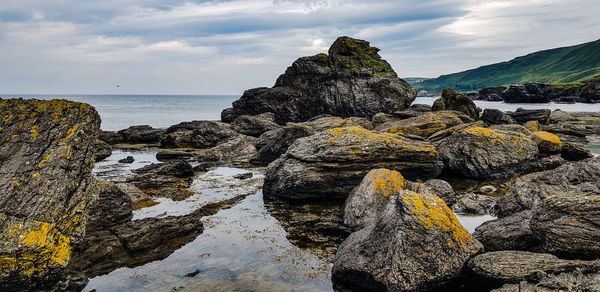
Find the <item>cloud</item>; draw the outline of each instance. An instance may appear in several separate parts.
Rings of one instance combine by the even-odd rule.
[[[329,45],[341,34],[370,40],[401,76],[436,76],[508,59],[537,50],[579,43],[596,39],[590,28],[599,27],[600,21],[595,14],[600,8],[600,4],[593,0],[577,0],[567,3],[557,0],[471,0],[467,1],[449,0],[389,0],[377,1],[355,0],[236,0],[206,1],[180,0],[107,0],[103,1],[49,0],[14,1],[0,0],[0,53],[3,57],[3,69],[0,73],[0,88],[6,93],[118,93],[193,94],[239,94],[246,88],[272,85],[278,75],[298,57],[327,51]],[[122,85],[117,92],[113,84],[117,81]]]

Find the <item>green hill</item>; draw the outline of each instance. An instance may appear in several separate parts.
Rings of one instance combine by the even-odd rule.
[[[487,87],[515,84],[521,84],[527,82],[563,83],[575,82],[588,79],[600,72],[600,40],[573,46],[540,51],[516,58],[510,61],[488,65],[466,71],[445,75],[435,78],[412,83],[410,84],[419,90],[426,90],[430,92],[439,92],[446,87],[451,87],[459,91],[472,91]]]

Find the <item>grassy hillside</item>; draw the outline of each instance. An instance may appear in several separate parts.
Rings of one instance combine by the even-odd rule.
[[[439,92],[446,87],[451,87],[460,91],[470,91],[493,86],[516,84],[521,84],[527,82],[566,83],[582,81],[600,73],[600,40],[579,45],[540,51],[516,58],[510,61],[484,66],[474,69],[452,74],[444,75],[437,78],[411,83],[414,87],[432,92]]]

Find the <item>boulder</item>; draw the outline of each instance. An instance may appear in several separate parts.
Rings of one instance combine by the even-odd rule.
[[[487,125],[506,124],[516,124],[516,121],[509,115],[499,110],[495,109],[484,109],[484,110],[481,116],[481,120],[483,120]]]
[[[561,153],[561,157],[566,160],[571,161],[577,161],[591,158],[594,156],[589,151],[585,149],[581,146],[577,144],[567,142],[563,144]]]
[[[481,195],[474,193],[467,193],[458,199],[458,200],[453,206],[453,211],[458,214],[477,215],[481,215],[488,214],[492,213],[493,209],[498,198],[490,196],[485,195]]]
[[[547,132],[543,131],[539,131],[532,134],[531,138],[537,145],[538,149],[540,153],[549,154],[556,154],[561,152],[563,144],[558,136],[554,134]]]
[[[580,119],[570,114],[559,109],[552,111],[549,117],[549,123],[552,124],[567,123],[576,122],[580,121]]]
[[[546,103],[550,102],[550,94],[552,90],[552,86],[550,84],[538,83],[532,82],[534,83],[526,83],[522,85],[511,85],[503,94],[503,100],[508,103]]]
[[[429,143],[416,141],[388,133],[376,133],[360,127],[336,128],[307,137],[296,140],[283,156],[269,165],[265,178],[264,191],[265,198],[272,199],[318,199],[345,198],[354,187],[358,185],[367,172],[374,168],[387,168],[400,171],[409,179],[416,178],[425,179],[435,177],[440,173],[442,165],[435,147]]]
[[[280,124],[305,121],[320,114],[329,114],[342,117],[362,117],[369,118],[379,112],[389,113],[407,108],[416,98],[416,90],[403,80],[398,77],[391,67],[378,53],[379,49],[370,46],[369,42],[346,37],[339,37],[331,46],[328,54],[320,54],[310,57],[298,58],[277,80],[273,88],[258,88],[246,90],[240,99],[233,103],[233,108],[222,115],[228,121],[232,116],[247,115],[255,115],[267,112],[275,113],[275,121]]]
[[[456,93],[453,89],[449,88],[445,88],[442,93],[441,97],[434,102],[432,109],[434,111],[453,110],[461,112],[466,114],[470,117],[475,120],[479,120],[479,114],[481,111],[474,103],[472,100],[463,94]]]
[[[511,116],[517,123],[523,124],[529,121],[537,121],[543,125],[549,125],[549,119],[551,111],[549,109],[529,110],[519,108],[514,112],[507,112],[507,114]]]
[[[579,95],[583,100],[583,102],[592,103],[596,103],[600,102],[600,77],[597,75],[596,77],[585,81],[583,81],[584,85],[581,89],[581,91]]]
[[[95,147],[95,162],[98,162],[103,160],[110,156],[112,153],[112,149],[111,145],[99,139],[96,139],[94,149]]]
[[[295,141],[300,138],[309,136],[317,132],[312,127],[301,123],[291,123],[279,129],[266,132],[259,137],[255,145],[257,152],[250,160],[252,163],[267,164],[275,160],[285,153],[292,144]]]
[[[499,282],[518,283],[524,280],[538,281],[547,275],[578,270],[583,272],[596,271],[600,271],[600,261],[592,261],[570,260],[560,259],[550,254],[536,253],[521,251],[496,251],[477,255],[468,262],[468,267],[476,276],[486,280],[494,280]]]
[[[255,116],[243,115],[236,118],[231,124],[233,130],[239,133],[250,136],[258,137],[265,132],[279,128],[280,126],[274,122],[274,113],[263,113]]]
[[[483,247],[460,224],[452,212],[440,198],[434,195],[424,195],[408,190],[396,189],[396,182],[385,184],[384,194],[391,187],[386,204],[373,204],[371,213],[376,214],[375,220],[370,220],[363,228],[351,234],[339,247],[333,264],[332,277],[334,284],[351,287],[363,291],[416,291],[429,290],[441,287],[458,276],[468,259],[482,251]],[[380,196],[377,192],[378,184],[371,184],[364,191]],[[362,192],[360,187],[356,192]]]
[[[503,86],[500,86],[496,87],[491,87],[480,89],[477,100],[492,101],[503,101],[503,97],[504,91],[508,88]]]
[[[344,127],[357,126],[362,127],[368,130],[372,130],[373,126],[369,120],[365,118],[353,117],[346,118],[342,118],[334,116],[325,115],[321,115],[313,118],[301,124],[305,126],[309,127],[317,131],[322,131],[331,129],[335,128]]]
[[[15,99],[0,99],[0,190],[0,276],[0,290],[37,290],[49,287],[58,281],[71,256],[73,245],[83,237],[85,217],[88,212],[88,205],[98,194],[98,187],[91,174],[95,159],[95,147],[100,125],[100,117],[93,107],[85,104],[63,100],[51,100],[47,101]]]
[[[104,141],[110,144],[126,143],[129,144],[158,144],[165,135],[165,129],[157,129],[152,127],[148,125],[140,125],[136,126],[132,126],[126,129],[123,129],[116,132],[108,131],[102,131],[99,138]]]
[[[533,133],[536,132],[540,131],[540,123],[536,120],[530,120],[530,121],[525,122],[523,126],[527,129]]]
[[[533,215],[530,226],[533,232],[542,242],[543,249],[549,252],[561,255],[575,256],[582,258],[600,258],[600,247],[597,242],[600,242],[600,197],[597,192],[600,185],[600,180],[596,177],[594,194],[576,193],[578,194],[559,193],[542,198],[539,203],[535,206]],[[587,171],[586,169],[580,169],[581,173]]]
[[[185,122],[169,127],[166,131],[166,135],[161,141],[161,146],[167,148],[208,148],[213,147],[226,140],[241,135],[234,131],[229,124],[219,122],[205,121],[193,121],[191,122]]]
[[[423,112],[427,112],[432,111],[432,107],[431,105],[423,104],[412,104],[410,107],[411,110]]]
[[[133,156],[126,156],[128,157],[118,160],[118,163],[130,164],[134,162],[135,160]]]
[[[229,123],[233,122],[236,118],[237,116],[233,108],[225,108],[221,113],[221,122],[225,123]]]
[[[535,236],[530,227],[530,223],[533,211],[527,210],[506,217],[486,222],[476,228],[473,236],[482,243],[487,252],[494,251],[507,250],[539,251],[541,248],[539,239]]]
[[[134,171],[135,175],[133,177],[127,178],[126,182],[134,185],[148,195],[148,198],[155,197],[166,197],[175,200],[183,200],[194,193],[188,189],[191,184],[194,174],[192,166],[187,161],[174,161],[164,163],[147,165]]]
[[[196,153],[195,158],[200,162],[243,160],[251,159],[257,152],[256,145],[258,138],[243,135],[239,135],[227,140],[226,140],[212,148]]]
[[[448,112],[429,112],[416,117],[394,121],[386,122],[378,126],[375,131],[392,133],[404,136],[406,135],[411,136],[418,136],[424,138],[426,138],[437,132],[463,123],[463,122],[458,116]]]
[[[526,127],[516,124],[500,124],[498,125],[493,125],[488,127],[495,130],[498,130],[519,133],[527,136],[531,136],[533,132]]]
[[[600,291],[600,273],[594,272],[593,269],[591,271],[584,273],[578,270],[571,272],[567,272],[555,274],[548,274],[537,282],[522,281],[517,284],[506,284],[500,288],[491,290],[493,292],[512,292],[516,291],[529,292],[545,292],[568,291]]]
[[[439,179],[430,179],[423,183],[424,190],[432,194],[435,194],[443,200],[450,207],[456,203],[459,199],[459,195],[455,193],[451,185],[447,182],[443,180]]]
[[[535,173],[531,173],[517,178],[508,185],[508,193],[497,202],[496,206],[496,210],[501,217],[507,216],[523,210],[531,210],[545,198],[550,196],[557,195],[568,196],[578,194],[590,196],[600,195],[600,182],[597,177],[600,177],[600,159],[595,158],[572,162],[567,162],[560,166],[554,169]]]
[[[474,125],[464,128],[450,129],[450,135],[434,143],[438,149],[446,167],[450,172],[467,177],[487,179],[504,178],[515,176],[528,170],[531,162],[537,159],[538,150],[536,144],[524,134],[491,129]]]

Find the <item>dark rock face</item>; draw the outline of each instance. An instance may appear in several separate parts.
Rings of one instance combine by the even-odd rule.
[[[516,124],[516,122],[512,117],[505,113],[499,110],[495,109],[485,109],[482,114],[481,118],[485,123],[489,125],[504,124]]]
[[[495,252],[490,252],[475,256],[468,264],[469,269],[473,271],[475,275],[488,280],[494,280],[502,282],[517,283],[524,280],[530,280],[537,281],[549,274],[559,274],[557,273],[572,271],[576,269],[583,272],[600,271],[600,261],[563,260],[549,254],[534,253],[522,251],[497,251]]]
[[[551,111],[547,109],[533,110],[527,110],[520,108],[513,112],[507,112],[507,114],[511,116],[517,123],[523,124],[529,121],[537,121],[543,125],[549,125],[549,119]]]
[[[567,196],[579,194],[590,196],[600,195],[600,182],[597,177],[600,177],[600,160],[597,158],[573,162],[568,162],[555,169],[529,174],[525,175],[514,180],[509,186],[509,192],[497,202],[497,211],[500,216],[507,216],[523,210],[528,210],[532,209],[536,206],[545,198],[551,196]]]
[[[299,58],[278,78],[274,88],[256,88],[245,91],[242,97],[233,103],[233,110],[227,110],[222,115],[224,121],[231,120],[232,116],[255,115],[267,112],[275,113],[275,121],[280,124],[304,121],[321,114],[328,114],[344,117],[352,116],[369,118],[380,111],[388,113],[408,108],[416,96],[416,90],[403,80],[397,77],[390,65],[378,55],[379,49],[370,46],[368,42],[347,37],[340,37],[331,46],[328,54],[319,54],[315,56]]]
[[[435,101],[432,107],[432,110],[435,111],[452,110],[461,112],[466,114],[470,117],[475,120],[479,120],[479,114],[481,110],[475,105],[471,99],[464,95],[456,93],[453,89],[449,88],[445,88],[442,93],[441,97]]]
[[[182,161],[175,161],[158,164],[152,164],[136,170],[136,175],[127,179],[127,182],[132,184],[150,196],[167,197],[176,200],[182,200],[193,194],[187,189],[190,185],[194,174],[192,166],[188,162]]]
[[[508,103],[545,103],[550,102],[550,94],[552,90],[552,86],[550,84],[538,83],[526,83],[523,85],[512,85],[504,92],[503,97],[504,101]]]
[[[594,78],[596,79],[592,79],[585,81],[583,81],[584,85],[581,89],[580,96],[583,100],[585,102],[592,103],[596,103],[600,102],[600,78]]]
[[[539,292],[572,291],[600,291],[600,273],[594,272],[593,270],[585,273],[575,270],[576,271],[556,274],[549,274],[537,282],[522,281],[517,284],[506,284],[500,288],[492,290],[492,292],[512,292],[516,291]]]
[[[90,174],[95,160],[95,143],[99,131],[100,119],[94,108],[88,105],[64,100],[54,100],[48,101],[13,99],[9,100],[0,99],[0,195],[0,290],[32,290],[41,289],[58,281],[65,266],[71,258],[72,247],[84,234],[84,217],[88,210],[89,202],[98,195],[98,188]]]
[[[497,86],[499,87],[494,87],[484,88],[480,90],[478,95],[476,99],[478,100],[491,101],[503,101],[503,93],[507,88],[503,86]]]
[[[434,194],[441,198],[447,205],[451,207],[453,205],[458,201],[459,197],[454,191],[451,185],[447,182],[443,180],[439,179],[431,179],[424,182],[423,185],[424,189],[428,191],[429,193]]]
[[[569,161],[577,161],[592,158],[593,156],[590,152],[579,145],[572,143],[564,143],[562,148],[561,155],[562,158]]]
[[[300,138],[312,135],[317,132],[312,127],[302,124],[289,124],[282,128],[266,132],[258,138],[256,145],[257,153],[249,160],[254,163],[269,163],[275,160],[285,153],[293,142]]]
[[[469,193],[464,195],[455,203],[453,207],[453,211],[459,214],[467,214],[472,215],[476,214],[479,215],[488,214],[492,211],[497,200],[497,198],[495,197],[485,195],[481,195],[473,193]]]
[[[472,178],[487,178],[491,179],[511,177],[528,170],[531,162],[537,159],[538,150],[536,145],[531,139],[520,133],[497,130],[473,125],[467,127],[455,128],[450,135],[434,143],[438,149],[447,169],[453,173]]]
[[[542,242],[543,249],[549,252],[557,254],[589,258],[600,258],[600,247],[598,243],[600,239],[600,198],[597,194],[600,186],[600,180],[596,177],[595,195],[590,195],[578,194],[570,195],[562,193],[543,198],[540,203],[536,205],[531,222],[531,228],[533,232]]]
[[[96,139],[95,144],[95,162],[98,162],[103,160],[110,156],[112,153],[112,147],[107,143],[99,139]]]
[[[140,125],[138,126],[132,126],[126,129],[119,130],[118,132],[106,131],[102,131],[99,138],[104,141],[110,144],[124,143],[133,144],[158,144],[164,136],[166,129],[156,129],[150,126],[146,125]]]
[[[530,223],[533,212],[529,209],[506,217],[486,222],[476,228],[473,236],[482,243],[486,251],[514,250],[531,251],[537,251],[541,249],[539,239],[535,236],[530,227]]]
[[[185,122],[169,127],[166,132],[166,136],[161,141],[161,146],[168,148],[184,148],[188,147],[193,148],[209,148],[215,146],[223,141],[239,135],[241,135],[232,130],[230,125],[224,123],[208,121],[194,121],[190,122]]]
[[[453,112],[430,112],[411,118],[386,122],[376,127],[376,131],[392,133],[408,137],[417,136],[417,137],[426,138],[435,133],[440,131],[463,123],[462,119],[457,115],[453,114]]]
[[[236,118],[232,123],[232,129],[237,132],[245,135],[257,137],[265,132],[279,128],[280,126],[274,122],[274,113],[264,113],[259,115],[254,116],[242,115]]]
[[[133,156],[126,156],[128,157],[118,160],[119,163],[130,164],[134,162],[135,160]]]
[[[339,248],[335,258],[332,273],[333,284],[344,285],[358,289],[372,291],[419,291],[437,288],[458,276],[468,259],[482,250],[482,246],[462,227],[452,212],[440,198],[434,195],[423,195],[403,188],[405,181],[389,170],[375,170],[369,174],[381,177],[366,177],[363,186],[356,189],[348,200],[346,211],[353,211],[353,206],[368,209],[353,215],[345,214],[345,218],[358,215],[362,220],[357,226],[364,227],[350,235]],[[367,205],[355,203],[361,201],[369,203],[369,198],[375,202]]]
[[[442,165],[435,147],[429,143],[416,141],[400,137],[394,134],[385,133],[381,134],[372,132],[360,127],[336,128],[307,137],[299,139],[287,150],[286,154],[269,165],[265,178],[264,191],[265,198],[274,199],[329,199],[333,197],[345,198],[348,194],[361,180],[368,171],[374,168],[388,168],[401,171],[408,178],[431,178],[436,176],[440,173]]]

